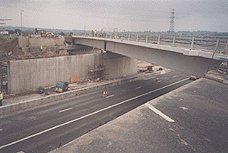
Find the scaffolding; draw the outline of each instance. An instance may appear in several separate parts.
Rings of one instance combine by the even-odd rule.
[[[104,67],[101,65],[97,66],[95,69],[94,67],[89,69],[89,79],[93,81],[98,79],[99,77],[99,80],[103,80],[104,79],[103,75],[104,77]]]

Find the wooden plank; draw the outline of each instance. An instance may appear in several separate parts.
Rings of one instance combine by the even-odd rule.
[[[81,82],[80,81],[80,75],[73,75],[75,76],[70,76],[71,83]]]

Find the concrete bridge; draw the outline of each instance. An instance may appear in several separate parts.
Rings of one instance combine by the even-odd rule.
[[[223,45],[221,50],[221,45],[219,45],[219,41],[215,42],[207,40],[207,45],[212,47],[206,49],[204,48],[200,48],[196,46],[197,42],[194,42],[194,37],[190,42],[189,48],[187,45],[179,45],[176,43],[175,37],[171,39],[170,44],[167,44],[168,41],[164,41],[167,43],[161,43],[161,36],[158,37],[157,41],[150,41],[148,36],[141,37],[143,36],[136,35],[134,41],[132,41],[133,36],[128,35],[127,37],[122,34],[118,35],[114,35],[114,37],[99,37],[83,36],[73,35],[73,44],[75,45],[79,44],[93,47],[98,48],[115,53],[134,58],[146,61],[154,64],[164,66],[173,69],[177,70],[182,71],[191,75],[195,75],[201,77],[209,70],[216,68],[214,67],[220,65],[222,61],[228,61],[228,56],[225,52],[223,53],[224,48],[227,44],[223,39]],[[189,42],[183,39],[182,42],[185,41],[185,44],[189,44]],[[220,46],[220,51],[213,52],[219,48]],[[214,44],[214,50],[211,44]]]

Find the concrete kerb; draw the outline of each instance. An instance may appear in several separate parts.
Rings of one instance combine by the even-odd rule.
[[[221,83],[226,84],[228,85],[228,81],[224,79],[218,77],[208,74],[207,75],[206,73],[205,78],[216,81]]]
[[[222,83],[223,81],[224,80],[211,75],[205,75],[205,79],[206,78]]]
[[[76,90],[68,91],[66,92],[53,95],[48,95],[48,96],[36,99],[33,99],[17,103],[3,106],[0,107],[0,115],[14,112],[19,111],[30,108],[35,107],[40,105],[49,103],[51,102],[65,99],[80,95],[89,93],[97,90],[106,89],[106,88],[115,86],[123,84],[130,82],[135,81],[139,78],[135,77],[131,77],[133,78],[124,79],[120,79],[112,82],[106,83],[101,83],[100,85],[96,85]]]

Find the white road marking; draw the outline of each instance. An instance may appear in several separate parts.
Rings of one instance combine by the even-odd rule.
[[[58,112],[61,113],[72,109],[74,108],[69,108],[67,109],[65,109]]]
[[[112,95],[105,97],[108,98],[115,96],[114,95],[114,94]]]
[[[210,142],[211,140],[205,137],[204,138],[204,139]]]
[[[4,130],[2,129],[0,129],[0,132]]]
[[[185,110],[189,109],[185,107],[180,107],[181,109]]]
[[[72,120],[59,125],[53,127],[40,132],[34,134],[18,140],[2,146],[0,146],[0,149],[13,145],[26,140],[31,138],[42,134],[53,130],[58,128],[69,124],[77,121],[82,119],[93,115],[98,113],[109,109],[119,105],[123,104],[127,102],[141,97],[155,92],[163,89],[174,85],[184,81],[189,80],[189,78],[188,78],[181,80],[171,84],[165,86],[154,90],[143,94],[126,100],[116,104],[110,106],[94,112],[83,116]]]
[[[170,122],[175,122],[175,121],[163,113],[159,110],[157,109],[153,106],[148,103],[145,104],[145,105],[157,114],[159,115],[166,120]]]
[[[136,90],[141,88],[141,86],[138,87],[134,89],[136,89]]]

